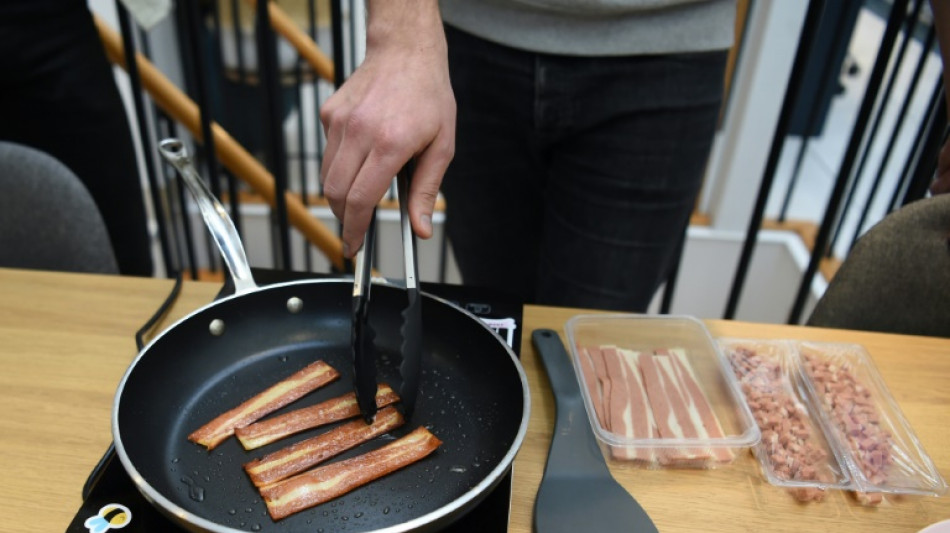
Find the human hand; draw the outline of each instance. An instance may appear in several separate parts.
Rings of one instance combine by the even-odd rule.
[[[321,170],[324,193],[334,214],[343,224],[342,236],[344,256],[352,258],[360,248],[374,208],[382,198],[399,169],[412,157],[416,157],[416,167],[411,184],[408,209],[413,230],[422,239],[432,235],[431,217],[443,175],[454,154],[456,106],[449,79],[446,42],[436,2],[413,0],[376,0],[368,3],[367,55],[357,70],[323,106],[320,114],[328,139]]]
[[[938,156],[936,176],[930,187],[930,192],[934,195],[942,194],[950,192],[950,138],[948,138],[941,149]]]

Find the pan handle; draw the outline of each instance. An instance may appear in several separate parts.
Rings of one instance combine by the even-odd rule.
[[[235,287],[235,295],[252,291],[258,288],[254,281],[240,237],[232,221],[224,207],[213,194],[195,170],[191,157],[184,143],[174,137],[159,142],[159,150],[163,157],[177,169],[187,187],[195,199],[205,223],[229,270]]]

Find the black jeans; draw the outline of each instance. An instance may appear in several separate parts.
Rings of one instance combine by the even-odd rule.
[[[5,0],[0,5],[0,139],[30,146],[50,154],[72,170],[82,181],[93,197],[105,221],[121,274],[152,276],[153,270],[145,208],[132,134],[120,95],[86,2],[78,0]]]
[[[442,185],[447,201],[447,231],[465,284],[502,288],[532,303],[643,312],[671,268],[700,188],[719,113],[727,52],[628,57],[573,57],[528,53],[491,43],[446,26],[452,82],[458,106],[456,153]]]

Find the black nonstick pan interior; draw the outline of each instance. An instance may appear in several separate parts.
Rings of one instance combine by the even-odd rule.
[[[523,437],[527,421],[527,393],[524,375],[509,349],[477,319],[438,299],[427,296],[423,303],[424,357],[419,399],[413,419],[387,439],[399,436],[422,424],[445,442],[435,455],[339,498],[274,523],[267,514],[266,507],[241,467],[243,463],[324,430],[313,430],[247,453],[233,437],[211,452],[187,440],[187,435],[205,422],[316,359],[323,359],[342,373],[338,381],[275,413],[319,402],[352,390],[352,363],[349,349],[351,284],[336,280],[315,280],[274,286],[219,301],[177,323],[144,349],[119,386],[113,418],[113,431],[120,459],[144,495],[186,527],[202,530],[290,531],[375,531],[434,530],[456,519],[480,501],[507,470]],[[394,382],[399,343],[399,312],[404,304],[404,292],[387,285],[374,285],[372,320],[381,354],[380,379]],[[340,457],[347,457],[382,445],[378,439]],[[287,310],[290,298],[299,298],[303,305],[297,313]]]

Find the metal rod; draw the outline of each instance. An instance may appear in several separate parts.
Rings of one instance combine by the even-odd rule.
[[[813,102],[808,114],[800,145],[778,217],[778,221],[785,222],[787,214],[798,179],[811,134],[816,129],[821,113],[821,107],[818,97]],[[834,36],[838,41],[851,37],[847,27],[851,19],[845,9],[836,10],[838,15],[834,22]],[[826,87],[830,82],[837,71],[837,65],[827,56],[819,74],[818,87]]]
[[[911,176],[911,169],[921,152],[928,127],[932,119],[932,114],[937,105],[937,99],[943,99],[943,84],[941,75],[937,80],[932,91],[927,107],[928,112],[921,120],[918,127],[917,133],[909,151],[902,171],[893,191],[888,207],[888,212],[892,211],[898,208],[901,203],[902,196]]]
[[[925,197],[933,180],[937,162],[938,154],[945,141],[947,132],[946,99],[940,98],[932,116],[925,143],[916,164],[909,184],[901,203],[902,207]]]
[[[843,229],[847,213],[853,202],[863,175],[864,169],[874,144],[885,112],[888,106],[893,88],[901,69],[909,44],[913,38],[913,34],[922,4],[922,0],[916,0],[911,15],[905,18],[903,33],[904,37],[892,62],[889,75],[866,140],[863,145],[862,154],[856,169],[850,178],[845,199],[841,208],[838,213],[837,222],[830,238],[829,243],[825,251],[827,257],[834,257],[834,247]]]
[[[812,281],[829,242],[830,235],[844,191],[850,177],[861,141],[877,97],[884,74],[887,68],[888,60],[902,20],[906,14],[907,0],[894,0],[893,4],[878,52],[848,145],[832,192],[825,211],[825,215],[819,229],[809,263],[803,276],[787,321],[791,325],[799,322]]]
[[[305,63],[298,54],[295,64],[294,74],[295,76],[295,104],[297,111],[297,131],[298,168],[300,183],[300,189],[301,201],[309,212],[309,198],[307,182],[305,131],[305,126],[304,117],[302,112],[303,106],[302,90],[303,74]],[[304,267],[306,271],[312,271],[312,261],[309,242],[305,240],[302,242],[304,254]]]
[[[199,110],[204,149],[204,158],[207,174],[206,178],[214,195],[220,198],[220,185],[218,181],[218,165],[215,155],[213,134],[211,134],[212,110],[210,102],[208,87],[207,70],[203,60],[205,56],[201,46],[201,17],[198,2],[185,2],[189,9],[185,12],[188,26],[190,49],[194,64],[193,72],[195,84],[196,100]]]
[[[224,56],[221,44],[222,37],[221,28],[221,21],[219,3],[216,1],[211,3],[212,9],[212,20],[214,29],[211,40],[214,50],[217,63],[217,73],[216,80],[219,88],[224,84],[226,76]],[[240,204],[237,192],[237,188],[235,179],[233,175],[225,169],[220,169],[224,175],[229,197],[229,204],[231,211],[231,218],[239,236],[242,234],[241,229]],[[224,99],[220,90],[217,93],[219,100]],[[220,179],[216,175],[215,180]],[[224,104],[220,107],[224,108]]]
[[[687,221],[679,240],[664,287],[659,310],[660,314],[669,314],[675,293],[682,256],[685,246],[689,223]]]
[[[918,61],[913,74],[903,102],[897,116],[897,123],[894,127],[883,154],[882,160],[871,186],[870,192],[857,222],[849,247],[849,252],[853,248],[861,234],[873,203],[875,199],[898,137],[905,123],[905,118],[926,64],[935,39],[935,29],[932,25],[929,30]]]
[[[291,269],[288,215],[285,194],[287,187],[287,175],[286,152],[282,121],[282,99],[275,37],[269,19],[268,1],[259,1],[257,5],[257,23],[256,27],[258,58],[262,96],[265,102],[265,121],[268,140],[268,153],[271,167],[275,180],[275,211],[278,236],[274,243],[279,245],[279,255],[275,257],[278,268]]]
[[[341,87],[346,78],[344,65],[345,59],[345,53],[343,39],[342,0],[330,0],[331,16],[331,24],[334,72],[334,83],[337,90]]]
[[[243,45],[243,31],[241,14],[238,0],[231,0],[230,4],[231,6],[234,43],[238,69],[238,81],[241,83],[248,83],[247,76],[246,62]]]
[[[207,86],[206,69],[203,61],[204,55],[201,45],[200,16],[199,6],[197,2],[185,2],[179,23],[183,25],[186,45],[188,60],[186,64],[190,66],[190,76],[193,92],[199,111],[200,127],[204,141],[200,148],[196,145],[194,151],[196,155],[200,154],[204,164],[206,177],[214,194],[220,197],[220,185],[218,181],[217,162],[215,156],[213,137],[211,139],[211,108],[207,93]],[[213,245],[208,238],[203,238],[211,271],[218,271],[219,259]],[[188,216],[186,210],[183,216]]]
[[[145,164],[145,172],[152,202],[158,224],[159,239],[166,276],[172,272],[167,229],[163,219],[160,215],[161,211],[160,193],[155,172],[156,167],[150,142],[147,113],[143,99],[144,94],[137,66],[130,65],[128,72],[131,86],[131,90],[139,132],[140,143]],[[127,57],[133,57],[136,52],[133,29],[128,11],[120,0],[115,1],[123,45]]]
[[[805,18],[784,99],[773,138],[753,212],[747,230],[745,239],[724,314],[724,318],[729,319],[734,318],[756,242],[781,152],[801,86],[804,74],[817,33],[822,12],[825,4],[825,0],[811,0]]]

